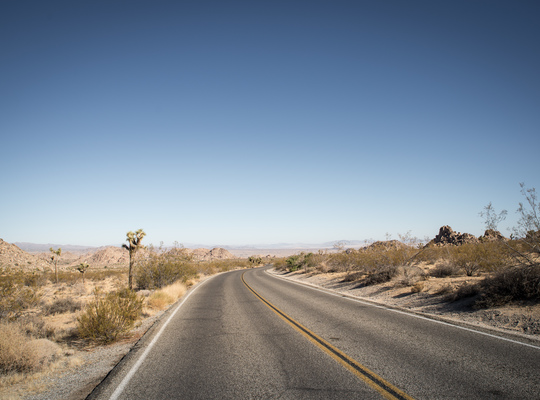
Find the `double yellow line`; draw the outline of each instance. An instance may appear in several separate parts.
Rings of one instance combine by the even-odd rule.
[[[382,395],[385,399],[400,400],[414,400],[409,396],[373,372],[345,354],[325,340],[320,337],[283,312],[264,298],[248,285],[244,278],[245,271],[241,278],[244,285],[258,298],[267,306],[289,324],[303,335],[314,344],[324,351],[363,381]]]

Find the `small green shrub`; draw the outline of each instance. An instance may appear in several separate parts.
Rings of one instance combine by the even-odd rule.
[[[97,290],[95,292],[95,297],[93,301],[88,304],[83,312],[78,319],[78,329],[80,337],[90,339],[98,342],[107,343],[114,341],[120,336],[124,334],[130,330],[141,315],[144,299],[131,290],[125,289],[118,292],[111,292],[104,296]]]

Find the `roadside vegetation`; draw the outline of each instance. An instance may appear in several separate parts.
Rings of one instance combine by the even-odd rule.
[[[205,276],[238,268],[250,268],[255,265],[247,260],[232,259],[205,261],[196,261],[181,247],[170,249],[150,247],[141,252],[144,232],[140,230],[128,236],[126,247],[131,247],[131,283],[134,289],[130,289],[130,266],[118,267],[95,267],[85,263],[69,268],[60,268],[57,262],[61,249],[54,250],[50,268],[43,271],[25,271],[12,265],[0,266],[0,389],[37,374],[53,373],[75,362],[77,350],[91,346],[107,344],[129,337],[131,330],[139,325],[143,319],[165,309],[182,297],[190,286]]]
[[[401,241],[395,240],[380,241],[359,249],[344,249],[340,245],[337,252],[302,253],[276,260],[274,265],[277,270],[292,272],[299,271],[312,274],[327,273],[341,273],[343,281],[356,283],[360,286],[383,284],[394,286],[409,287],[412,293],[422,292],[428,280],[462,276],[475,278],[454,287],[446,286],[432,294],[440,297],[442,301],[456,301],[470,298],[473,308],[486,308],[524,301],[539,303],[540,299],[540,208],[535,189],[528,189],[521,183],[521,191],[525,199],[525,203],[520,203],[517,211],[520,218],[509,239],[505,238],[496,230],[497,226],[507,215],[507,210],[496,213],[491,203],[479,214],[485,219],[486,233],[478,238],[463,235],[469,242],[450,244],[432,242],[425,244],[407,234],[400,236]]]

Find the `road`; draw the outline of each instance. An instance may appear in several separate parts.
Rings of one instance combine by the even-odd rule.
[[[182,303],[170,312],[89,397],[94,399],[412,399],[540,399],[540,346],[491,334],[482,333],[357,301],[277,278],[261,269],[241,270],[217,275],[192,289]]]

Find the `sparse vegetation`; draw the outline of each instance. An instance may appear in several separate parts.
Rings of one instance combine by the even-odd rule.
[[[197,270],[190,254],[183,249],[175,248],[171,250],[166,250],[161,247],[157,249],[151,247],[146,258],[139,261],[135,269],[135,281],[139,289],[158,289],[171,284],[177,281],[185,282],[192,278],[196,278],[198,274]]]

